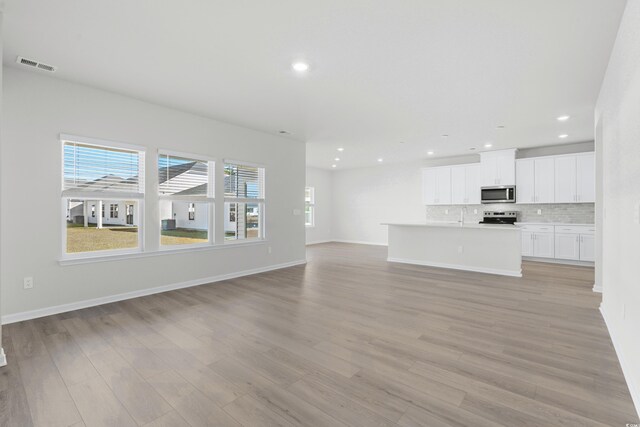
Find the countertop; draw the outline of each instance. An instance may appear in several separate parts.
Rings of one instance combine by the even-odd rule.
[[[490,224],[480,224],[476,222],[469,222],[462,225],[457,222],[425,222],[423,223],[382,223],[382,225],[398,226],[421,227],[448,228],[479,229],[508,230],[519,231],[518,228],[510,225]]]
[[[515,226],[537,225],[559,226],[576,226],[595,227],[595,224],[591,224],[569,223],[547,222],[516,222]]]

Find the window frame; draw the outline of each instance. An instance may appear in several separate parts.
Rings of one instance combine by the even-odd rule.
[[[305,196],[305,228],[315,228],[315,187],[305,186],[305,194],[310,189],[310,201],[307,201]],[[310,207],[311,218],[311,222],[309,223],[306,222],[306,209]]]
[[[208,203],[207,228],[207,242],[185,244],[167,245],[162,245],[162,230],[161,219],[158,225],[159,229],[159,234],[158,251],[162,252],[171,251],[181,251],[190,249],[211,247],[216,245],[215,232],[215,179],[217,163],[215,157],[172,150],[162,149],[158,149],[156,155],[154,172],[157,179],[159,168],[159,164],[161,156],[170,156],[184,158],[196,161],[207,162],[207,194],[204,196],[187,196],[165,195],[160,194],[160,182],[156,179],[156,192],[158,199],[158,214],[160,214],[160,204],[162,201],[192,203],[194,204],[194,210],[197,204]]]
[[[266,214],[265,216],[267,198],[266,183],[267,167],[263,164],[261,164],[225,158],[222,161],[222,176],[224,180],[224,171],[227,164],[252,168],[262,169],[262,198],[253,198],[231,197],[227,196],[223,188],[223,216],[226,216],[225,207],[227,203],[236,203],[235,216],[237,222],[239,211],[237,205],[238,203],[249,204],[259,204],[259,210],[258,221],[259,225],[259,235],[257,238],[243,239],[238,239],[236,230],[236,238],[232,239],[227,239],[223,229],[223,245],[227,245],[242,244],[252,242],[266,241],[267,239]],[[222,225],[224,228],[224,220]]]
[[[61,177],[61,213],[60,217],[61,231],[61,261],[85,260],[90,259],[144,253],[144,235],[145,231],[144,218],[144,207],[146,183],[144,179],[146,155],[147,149],[143,146],[115,141],[64,134],[60,134],[58,140],[61,159],[60,167]],[[133,248],[112,249],[71,253],[67,253],[67,208],[70,200],[78,200],[86,203],[90,201],[101,201],[103,213],[105,208],[105,202],[131,200],[138,204],[139,213],[139,221],[137,233],[137,246]],[[93,146],[100,148],[127,150],[137,152],[138,158],[138,175],[142,182],[138,182],[138,193],[120,192],[112,192],[65,190],[65,143],[74,143]],[[92,214],[98,215],[97,205]],[[101,211],[102,219],[106,218]]]

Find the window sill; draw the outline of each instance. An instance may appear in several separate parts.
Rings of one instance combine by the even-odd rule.
[[[237,247],[254,246],[266,244],[268,240],[263,239],[259,240],[254,240],[247,242],[239,242],[216,244],[212,245],[194,246],[172,249],[160,249],[155,251],[141,252],[135,252],[123,254],[122,253],[106,255],[89,256],[74,258],[62,258],[57,261],[60,266],[64,266],[114,261],[134,259],[186,253],[214,251],[230,247]]]
[[[305,228],[315,228],[315,225],[305,225]]]

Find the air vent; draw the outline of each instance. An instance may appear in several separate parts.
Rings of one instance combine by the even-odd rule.
[[[17,63],[25,66],[42,70],[50,72],[54,72],[56,71],[56,67],[51,65],[46,64],[33,60],[18,56],[16,61]]]

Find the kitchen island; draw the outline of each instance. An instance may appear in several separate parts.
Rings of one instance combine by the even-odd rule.
[[[402,263],[471,271],[517,277],[522,277],[521,230],[511,225],[494,225],[471,223],[448,223],[430,222],[428,223],[385,223],[388,227],[388,261]]]

